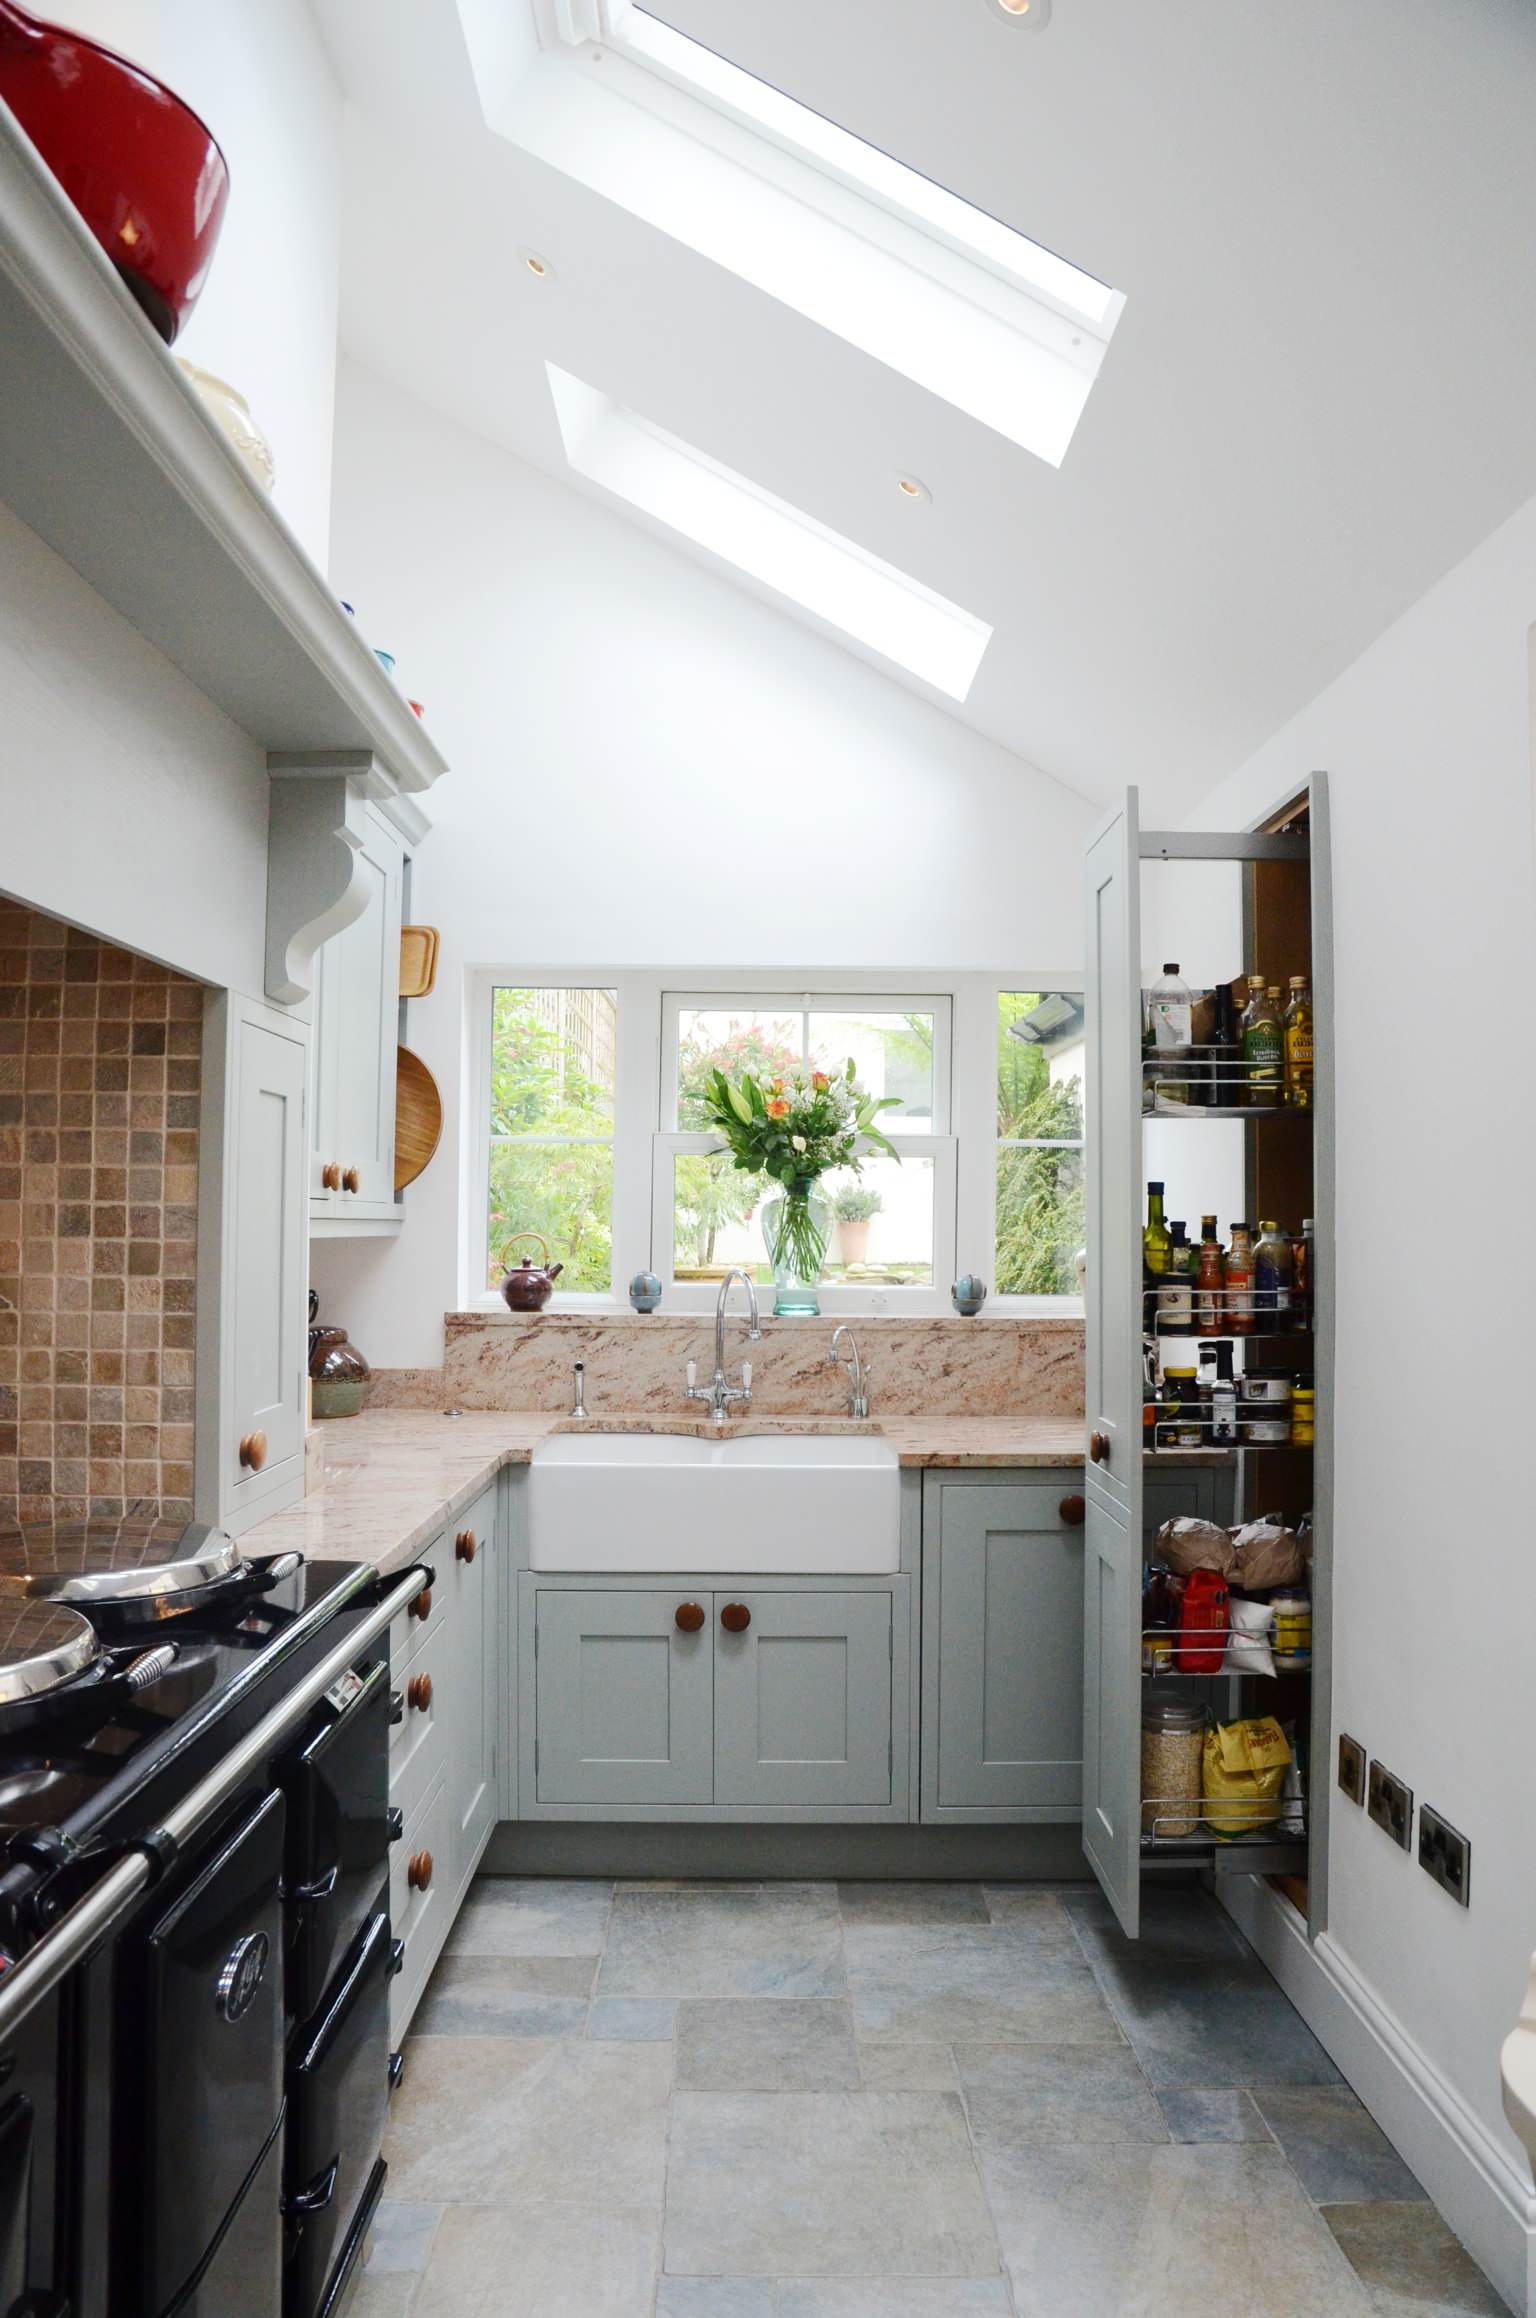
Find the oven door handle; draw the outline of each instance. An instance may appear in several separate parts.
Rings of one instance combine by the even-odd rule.
[[[89,1952],[153,1879],[160,1867],[258,1769],[284,1750],[319,1699],[354,1667],[359,1656],[430,1583],[431,1571],[417,1564],[388,1585],[372,1609],[266,1716],[229,1749],[212,1771],[166,1812],[162,1825],[145,1838],[145,1846],[120,1859],[0,1980],[0,2049],[32,2011]]]
[[[333,2199],[339,2171],[339,2154],[306,2188],[294,2192],[284,2200],[284,2212],[291,2216],[306,2217],[326,2209]]]
[[[340,1876],[340,1865],[333,1865],[321,1875],[310,1882],[298,1884],[292,1888],[290,1895],[297,1902],[313,1904],[330,1898],[336,1889]]]

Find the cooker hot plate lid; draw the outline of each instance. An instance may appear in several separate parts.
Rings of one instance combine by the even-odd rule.
[[[86,1671],[97,1660],[101,1646],[89,1621],[78,1612],[48,1600],[35,1598],[11,1586],[0,1590],[0,1707],[44,1694]]]
[[[191,1595],[241,1573],[245,1566],[236,1542],[221,1530],[199,1524],[144,1518],[0,1527],[0,1575],[24,1581],[28,1594],[84,1609],[97,1605]]]

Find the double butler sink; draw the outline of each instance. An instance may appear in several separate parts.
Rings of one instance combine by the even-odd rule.
[[[774,1434],[725,1437],[592,1431],[555,1434],[537,1445],[530,1465],[530,1567],[547,1571],[875,1575],[899,1569],[899,1467],[890,1443],[867,1435]]]

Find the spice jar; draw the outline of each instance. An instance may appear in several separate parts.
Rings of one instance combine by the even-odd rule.
[[[1292,1402],[1290,1439],[1294,1444],[1311,1446],[1315,1441],[1316,1388],[1297,1386],[1294,1392]]]
[[[1188,1836],[1196,1831],[1199,1819],[1203,1739],[1206,1717],[1204,1707],[1175,1691],[1148,1686],[1143,1702],[1141,1748],[1142,1833],[1164,1839]]]
[[[1164,1400],[1173,1406],[1166,1410],[1161,1445],[1176,1448],[1199,1448],[1202,1442],[1201,1403],[1196,1370],[1193,1366],[1169,1366],[1164,1367]]]

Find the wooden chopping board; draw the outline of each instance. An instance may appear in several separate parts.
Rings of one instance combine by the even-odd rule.
[[[443,1107],[440,1092],[428,1066],[412,1051],[402,1046],[397,1047],[397,1096],[394,1167],[394,1187],[398,1193],[421,1174],[434,1155],[443,1131]]]

